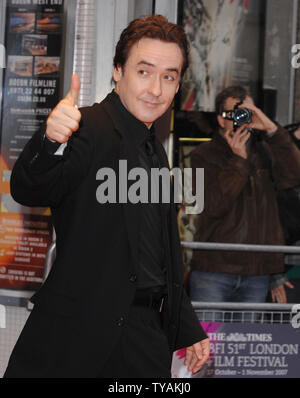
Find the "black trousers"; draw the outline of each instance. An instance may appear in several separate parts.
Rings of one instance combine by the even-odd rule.
[[[162,314],[156,310],[141,306],[133,305],[128,318],[124,320],[123,331],[121,338],[111,354],[100,374],[98,378],[171,378],[171,373],[172,354],[169,349],[167,338],[162,328]]]

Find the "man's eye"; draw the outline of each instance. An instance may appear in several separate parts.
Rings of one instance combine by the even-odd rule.
[[[147,71],[143,70],[139,70],[138,73],[143,76],[146,76],[147,75]]]
[[[173,81],[176,79],[171,75],[167,75],[166,74],[165,79],[169,81]]]

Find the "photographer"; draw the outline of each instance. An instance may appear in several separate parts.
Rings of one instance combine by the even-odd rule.
[[[269,119],[254,103],[251,97],[243,87],[228,87],[216,97],[216,108],[219,131],[214,134],[213,141],[199,145],[191,154],[191,163],[193,168],[204,168],[205,178],[205,209],[197,218],[194,240],[203,242],[237,243],[271,245],[284,245],[284,239],[279,217],[275,189],[285,189],[298,185],[300,181],[300,152],[293,143],[287,131]],[[195,250],[191,263],[190,287],[191,299],[195,301],[230,302],[264,302],[267,295],[271,276],[276,278],[278,274],[284,272],[284,255],[280,253],[271,253]],[[286,302],[283,284],[273,289],[273,301]],[[289,287],[293,286],[285,279],[279,279]]]

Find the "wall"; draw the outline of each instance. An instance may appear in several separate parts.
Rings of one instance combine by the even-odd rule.
[[[294,95],[295,71],[291,66],[291,59],[292,57],[291,48],[296,39],[297,19],[298,0],[267,0],[265,45],[264,58],[264,77],[263,84],[264,88],[277,90],[276,120],[283,125],[292,123],[294,110]]]

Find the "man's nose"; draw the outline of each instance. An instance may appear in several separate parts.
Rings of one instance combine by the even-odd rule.
[[[159,76],[156,77],[156,76],[151,79],[151,80],[149,88],[149,93],[156,97],[159,97],[162,93],[161,80]]]

